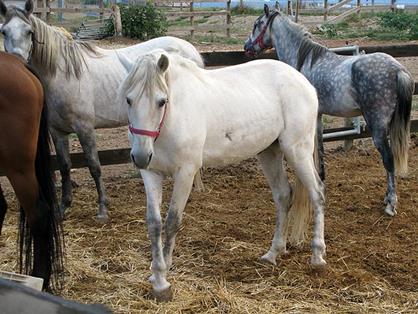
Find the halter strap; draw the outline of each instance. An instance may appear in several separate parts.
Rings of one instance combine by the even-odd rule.
[[[163,126],[166,115],[166,113],[168,102],[167,102],[164,107],[163,117],[162,118],[157,129],[158,130],[153,131],[142,129],[138,129],[132,126],[132,124],[129,124],[129,130],[132,134],[148,136],[156,139],[159,137],[161,129]]]
[[[265,26],[257,37],[251,44],[253,45],[258,44],[260,48],[260,49],[265,50],[263,49],[271,48],[271,46],[269,46],[265,45],[263,39],[268,27],[272,25],[272,22],[277,15],[279,15],[279,11],[275,11],[268,19]]]

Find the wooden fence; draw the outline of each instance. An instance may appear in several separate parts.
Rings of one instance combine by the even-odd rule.
[[[228,66],[243,63],[251,60],[247,57],[246,57],[243,51],[230,51],[226,52],[213,52],[201,53],[205,61],[207,67],[222,66]],[[366,51],[367,53],[378,52],[376,51],[387,53],[395,57],[405,57],[418,56],[418,44],[409,44],[411,45],[388,46],[370,46],[360,47],[360,49]],[[112,149],[99,151],[99,158],[102,165],[110,165],[130,163],[130,148],[124,148],[120,149]],[[326,139],[325,142],[333,141],[357,139],[371,137],[370,131],[367,127],[358,134],[342,136],[330,139]],[[72,168],[83,168],[87,166],[83,153],[71,153]],[[332,133],[349,129],[351,129],[346,127],[339,128],[325,129],[323,133]],[[270,52],[260,56],[259,58],[277,59],[275,52]],[[418,120],[411,120],[411,132],[418,132]],[[418,82],[415,82],[415,95],[418,95]],[[54,155],[53,160],[55,169],[58,169],[55,157]],[[347,54],[347,52],[338,52],[338,54]]]
[[[231,23],[231,0],[198,0],[178,2],[167,0],[153,0],[156,6],[164,9],[163,13],[173,25],[168,28],[168,32],[190,32],[190,36],[192,40],[196,32],[207,32],[211,33],[218,32],[225,32],[227,37],[230,37]],[[200,25],[198,18],[204,18],[211,17],[214,16],[225,16],[225,24],[210,24]],[[224,3],[225,7],[222,9],[204,8],[200,8],[196,5],[209,2],[214,3]],[[188,19],[189,21],[188,25],[179,26],[175,25],[176,20],[181,22],[184,19]]]
[[[396,5],[396,0],[390,0],[390,4],[378,5],[375,4],[375,0],[367,1],[356,0],[355,5],[351,6],[352,0],[342,0],[329,6],[329,0],[323,0],[322,4],[318,3],[316,7],[303,7],[304,4],[302,0],[287,0],[287,4],[284,10],[288,15],[292,15],[297,23],[300,15],[305,14],[312,14],[323,15],[324,22],[331,23],[337,23],[343,20],[353,14],[359,14],[362,12],[370,12],[393,11],[400,7]],[[413,5],[402,5],[402,10],[407,10],[418,11],[418,7]]]

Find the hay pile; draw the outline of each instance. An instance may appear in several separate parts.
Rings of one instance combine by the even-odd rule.
[[[174,301],[166,304],[157,304],[150,298],[151,286],[148,282],[150,259],[150,245],[146,235],[144,190],[130,165],[106,167],[103,171],[110,202],[111,223],[99,226],[94,220],[96,196],[93,182],[86,170],[77,170],[73,176],[80,186],[75,191],[73,206],[65,222],[67,246],[67,272],[65,289],[61,296],[83,302],[108,304],[116,313],[176,313],[180,312],[201,313],[242,313],[315,312],[326,313],[337,312],[413,313],[418,311],[418,146],[411,150],[411,175],[398,183],[400,202],[399,215],[393,219],[384,216],[382,201],[386,186],[384,171],[379,157],[374,149],[356,149],[347,155],[338,151],[327,154],[328,174],[327,208],[325,225],[328,269],[325,274],[312,273],[309,267],[310,247],[308,243],[299,248],[291,248],[289,255],[279,259],[276,267],[261,264],[258,259],[269,248],[274,228],[274,210],[269,190],[257,164],[251,160],[232,167],[205,171],[203,179],[207,190],[203,193],[193,193],[187,206],[182,229],[178,237],[174,254],[174,267],[168,278],[174,289]],[[5,229],[0,241],[7,244],[0,247],[2,271],[15,269],[15,235],[17,214],[15,210],[7,216]],[[167,183],[165,197],[166,202],[170,188]],[[12,193],[7,189],[9,201]]]

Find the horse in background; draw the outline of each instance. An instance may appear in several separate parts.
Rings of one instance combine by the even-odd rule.
[[[171,266],[176,235],[181,226],[183,212],[189,196],[195,174],[203,166],[223,166],[257,156],[272,191],[277,213],[275,232],[270,250],[261,259],[274,264],[278,255],[286,252],[286,245],[290,228],[290,242],[297,244],[303,241],[312,206],[314,211],[314,224],[311,265],[320,268],[325,267],[324,216],[324,198],[322,184],[315,168],[314,155],[316,120],[318,103],[316,91],[303,75],[284,63],[273,60],[261,60],[215,70],[204,70],[185,58],[158,49],[138,59],[134,65],[126,59],[120,59],[130,73],[121,86],[119,99],[122,105],[126,106],[130,122],[129,133],[132,161],[140,170],[147,196],[147,223],[152,252],[152,274],[150,278],[156,298],[164,300],[171,297],[170,283],[165,278]],[[162,184],[165,176],[174,176],[174,186],[165,224],[165,242],[162,246],[162,221],[160,211],[162,200]],[[284,165],[284,157],[295,170],[297,187],[292,192]]]
[[[395,216],[398,201],[395,185],[395,172],[402,176],[406,176],[408,168],[408,154],[410,134],[410,117],[414,87],[414,81],[410,73],[397,61],[392,57],[383,53],[377,53],[354,56],[340,56],[314,41],[309,33],[301,26],[293,22],[289,18],[281,16],[279,10],[270,11],[268,5],[264,5],[264,13],[255,21],[252,33],[245,43],[244,48],[248,55],[255,55],[268,48],[275,48],[278,59],[292,66],[304,74],[317,90],[319,99],[319,111],[317,129],[319,143],[320,169],[320,177],[325,180],[325,171],[323,159],[324,151],[322,137],[323,128],[322,121],[322,114],[343,117],[352,117],[362,115],[371,131],[373,140],[376,147],[381,155],[387,175],[387,190],[384,200],[386,205],[385,212],[391,216]],[[390,135],[390,145],[388,139]]]
[[[59,289],[62,278],[63,266],[63,238],[61,222],[55,194],[55,187],[53,179],[53,171],[50,160],[50,153],[47,108],[44,104],[44,93],[43,86],[34,73],[29,70],[21,58],[4,52],[0,52],[0,172],[8,178],[15,192],[20,205],[20,221],[19,236],[20,258],[20,270],[33,276],[44,278],[43,288],[48,289],[52,275],[52,283],[51,288]],[[7,204],[0,186],[0,235],[7,208]]]
[[[104,222],[108,220],[107,204],[104,185],[101,176],[101,169],[96,146],[95,128],[111,128],[123,126],[128,124],[126,108],[115,103],[117,88],[126,75],[126,71],[118,60],[118,55],[122,55],[134,60],[142,54],[156,48],[161,48],[187,57],[203,68],[203,61],[198,51],[189,42],[173,37],[161,37],[126,48],[114,50],[101,49],[87,42],[69,39],[59,30],[46,24],[32,14],[33,8],[32,0],[27,0],[23,9],[12,6],[7,8],[4,3],[0,0],[0,13],[5,19],[1,31],[4,37],[5,51],[19,55],[29,62],[42,77],[46,84],[46,102],[49,108],[51,133],[55,145],[62,181],[61,212],[72,205],[72,186],[70,178],[71,162],[69,152],[69,134],[75,132],[79,139],[91,174],[95,182],[98,194],[98,209],[97,220]],[[201,186],[199,176],[196,185]]]

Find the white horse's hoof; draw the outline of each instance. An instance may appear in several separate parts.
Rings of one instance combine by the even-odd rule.
[[[269,252],[267,253],[260,258],[261,261],[265,263],[268,263],[273,265],[277,265],[276,261],[276,257],[272,255],[274,254],[271,253]]]
[[[154,283],[155,281],[155,277],[153,273],[148,279],[148,280],[150,283]]]
[[[327,268],[327,264],[325,260],[321,257],[312,257],[311,260],[311,267],[313,271],[318,272],[324,272],[326,269]]]
[[[173,298],[173,294],[172,290],[171,285],[167,288],[163,290],[153,290],[153,295],[154,297],[157,302],[168,302],[172,300]]]
[[[392,205],[391,204],[387,204],[386,208],[385,209],[385,213],[388,215],[393,217],[394,216],[397,214],[396,208]]]

